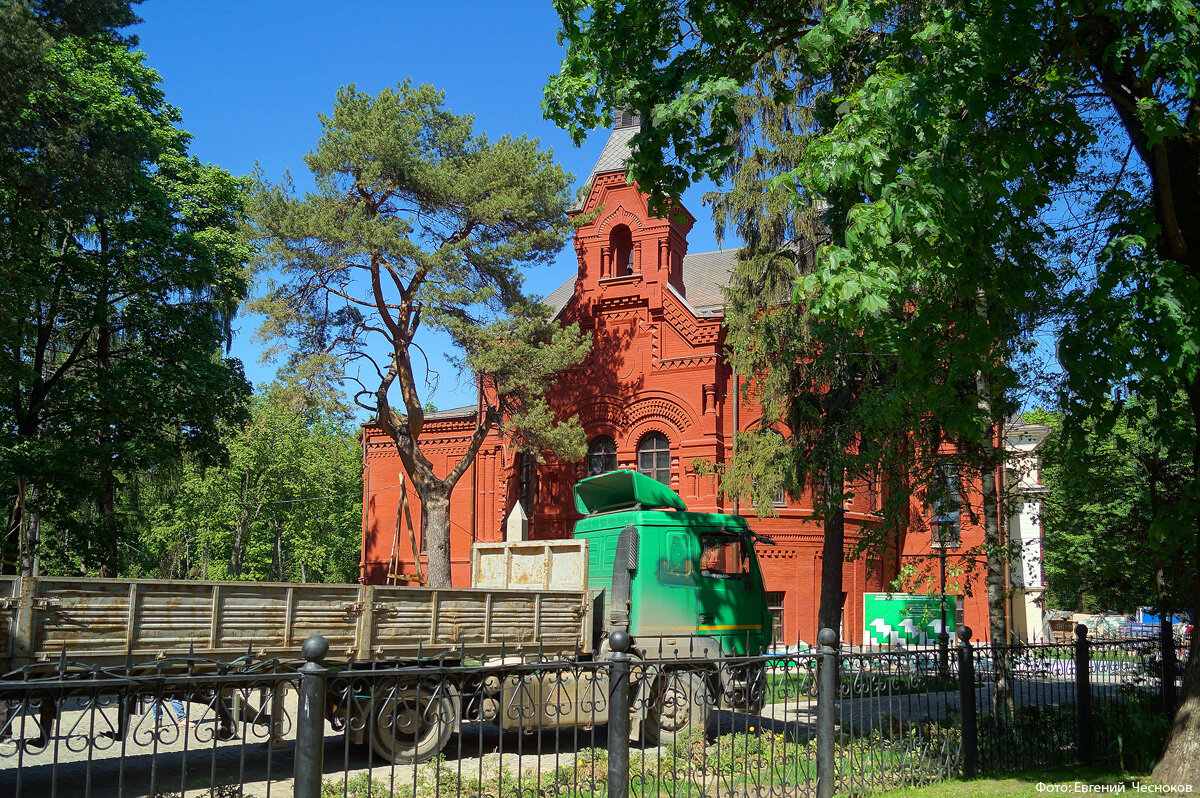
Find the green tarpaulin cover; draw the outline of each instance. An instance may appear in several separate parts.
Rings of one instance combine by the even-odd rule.
[[[678,494],[665,485],[640,473],[627,470],[618,470],[580,481],[574,489],[576,511],[586,515],[638,507],[645,508],[669,508],[686,511],[686,505]]]

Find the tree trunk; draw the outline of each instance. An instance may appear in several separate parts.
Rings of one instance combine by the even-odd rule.
[[[97,505],[97,528],[104,545],[105,554],[99,570],[99,578],[114,579],[120,574],[118,520],[115,512],[116,496],[115,478],[111,465],[100,465],[104,472],[100,474],[100,495]],[[97,326],[96,347],[96,363],[101,372],[107,372],[111,366],[112,328],[106,316]],[[101,254],[106,258],[109,250],[107,225],[102,217],[98,222]],[[99,308],[109,309],[108,283],[101,284],[99,295]],[[111,454],[114,447],[113,435],[100,434],[100,446]],[[110,378],[106,375],[102,378],[106,381]]]
[[[980,412],[986,423],[979,442],[981,455],[979,460],[982,508],[986,562],[986,579],[990,638],[995,675],[994,680],[994,706],[997,714],[1007,714],[1013,711],[1013,679],[1007,633],[1006,608],[1008,593],[1008,565],[1011,559],[1007,535],[1001,536],[999,512],[999,499],[996,475],[1001,460],[997,451],[995,438],[1001,427],[1002,419],[998,417],[992,383],[985,371],[979,370],[975,376]],[[976,315],[983,326],[989,326],[987,297],[983,289],[976,291]]]
[[[284,573],[284,565],[282,541],[282,523],[277,519],[273,519],[272,524],[274,535],[274,541],[270,581],[286,581]]]
[[[38,552],[40,543],[40,514],[36,512],[28,512],[26,518],[26,528],[27,542],[26,555],[21,564],[21,576],[39,576]],[[37,493],[31,489],[31,493]]]
[[[1013,710],[1013,688],[1011,659],[1006,632],[1006,606],[1007,600],[1006,567],[1010,554],[1006,539],[1001,536],[998,512],[999,506],[996,476],[997,462],[995,448],[992,442],[993,428],[987,432],[981,471],[982,514],[984,522],[986,557],[986,577],[990,638],[995,669],[994,702],[997,713],[1007,713]]]
[[[21,573],[24,557],[26,526],[26,507],[27,483],[24,477],[19,477],[16,482],[14,497],[10,510],[4,539],[2,568],[0,570],[4,575],[29,575]]]
[[[236,526],[230,559],[229,572],[229,577],[235,580],[240,578],[243,569],[245,533],[251,522],[247,511],[243,511],[243,515]]]
[[[820,596],[818,612],[818,629],[829,628],[840,634],[842,615],[843,596],[844,536],[844,509],[840,501],[835,507],[828,507],[823,524],[823,537]],[[827,503],[833,497],[841,497],[844,492],[844,470],[839,467],[827,469],[823,475],[823,488]]]
[[[103,579],[116,579],[120,574],[119,559],[119,542],[116,528],[115,497],[115,484],[112,473],[102,476],[102,494],[97,506],[97,528],[102,538],[105,551],[104,559],[99,570],[99,577]]]
[[[1192,611],[1193,629],[1189,649],[1189,658],[1163,755],[1152,772],[1152,779],[1160,784],[1189,785],[1194,789],[1200,788],[1200,631],[1194,627],[1200,620],[1200,518],[1198,516],[1195,541],[1197,572],[1192,573]],[[1192,380],[1188,387],[1189,402],[1200,433],[1200,380]],[[1193,447],[1193,479],[1200,479],[1200,436]]]
[[[35,511],[30,511],[30,505],[36,503],[38,493],[36,487],[22,477],[18,481],[18,494],[15,500],[13,513],[10,517],[10,532],[15,533],[16,540],[15,561],[15,569],[9,572],[7,560],[5,573],[15,573],[20,576],[28,577],[37,575],[37,552],[40,534],[40,515]]]
[[[1008,588],[1006,573],[1009,557],[1007,536],[1000,535],[1000,495],[996,483],[996,471],[1001,458],[997,456],[995,439],[998,424],[989,424],[980,440],[983,455],[979,459],[979,485],[983,508],[983,528],[984,548],[988,562],[986,566],[986,583],[988,587],[988,628],[995,671],[994,699],[996,712],[1007,714],[1013,711],[1013,668],[1008,645],[1007,624],[1004,614],[1008,600]],[[992,420],[991,385],[983,373],[976,373],[976,383],[980,405],[984,411],[984,418]]]
[[[1189,785],[1195,790],[1200,788],[1200,724],[1197,720],[1200,716],[1200,633],[1193,631],[1190,646],[1190,658],[1184,673],[1183,685],[1178,700],[1163,756],[1154,768],[1151,778],[1160,784]]]
[[[421,531],[428,559],[428,568],[426,583],[428,587],[449,587],[451,583],[450,556],[450,492],[441,481],[420,487],[419,493],[421,501]]]

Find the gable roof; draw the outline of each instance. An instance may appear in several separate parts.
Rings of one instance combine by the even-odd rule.
[[[588,195],[596,177],[602,173],[618,171],[623,172],[630,153],[629,143],[640,128],[636,125],[615,128],[611,133],[578,199],[567,212],[576,213],[582,211]]]

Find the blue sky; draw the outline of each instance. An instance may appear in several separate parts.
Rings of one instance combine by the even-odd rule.
[[[580,149],[572,146],[566,134],[542,118],[540,103],[546,77],[557,71],[562,51],[556,40],[557,17],[548,0],[508,2],[323,2],[308,0],[250,2],[149,0],[137,8],[145,22],[135,28],[148,64],[159,72],[168,100],[183,111],[183,127],[193,134],[192,152],[201,159],[242,175],[251,172],[256,160],[273,180],[289,169],[301,188],[310,184],[301,158],[315,145],[320,132],[317,113],[330,111],[337,88],[350,83],[372,93],[408,78],[444,89],[449,110],[475,114],[476,128],[496,137],[509,132],[539,138],[580,183],[585,180],[609,133],[596,130]],[[274,366],[258,364],[260,348],[250,340],[256,323],[250,316],[237,321],[234,349],[255,385],[272,378]],[[570,244],[555,261],[528,273],[529,290],[546,295],[576,269]],[[442,409],[473,402],[473,385],[443,364],[438,389],[430,398]],[[688,241],[691,252],[718,248],[698,189],[684,195],[684,202],[699,220]],[[446,345],[430,340],[426,349],[434,357]]]

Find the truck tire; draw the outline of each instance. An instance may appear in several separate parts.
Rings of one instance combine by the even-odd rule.
[[[395,764],[413,764],[429,760],[441,752],[456,725],[458,706],[457,696],[449,686],[428,682],[416,684],[402,684],[378,690],[370,722],[370,743],[376,754],[387,762]]]
[[[652,746],[686,737],[692,731],[703,734],[707,727],[711,716],[713,701],[707,681],[701,673],[694,671],[675,670],[667,672],[658,677],[649,697],[649,704],[642,727],[642,739]]]

